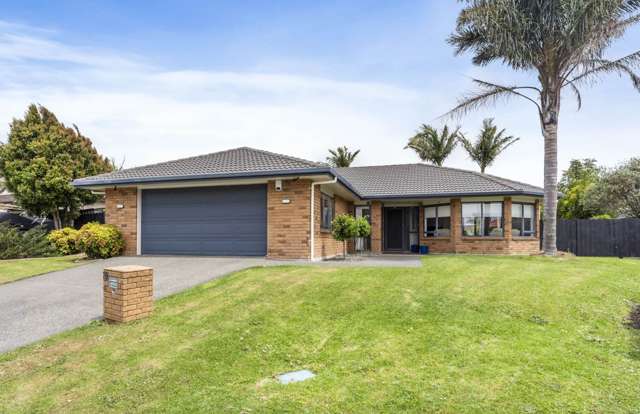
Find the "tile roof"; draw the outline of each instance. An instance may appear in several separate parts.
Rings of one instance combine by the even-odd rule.
[[[244,147],[234,149],[144,166],[132,168],[75,180],[73,185],[84,186],[124,183],[195,179],[247,176],[256,176],[274,173],[296,172],[304,170],[315,169],[329,170],[329,165],[261,150]]]
[[[225,151],[118,171],[110,173],[74,180],[73,184],[79,186],[100,186],[133,183],[242,177],[297,174],[329,174],[337,176],[341,182],[359,196],[367,199],[380,198],[432,197],[454,195],[497,194],[519,194],[542,195],[543,189],[522,183],[472,171],[421,164],[411,164],[341,168],[331,168],[326,164],[245,147]]]
[[[543,194],[543,189],[538,187],[522,183],[472,171],[422,164],[403,164],[397,165],[341,168],[337,168],[336,172],[351,185],[353,189],[364,198],[386,198],[420,196],[433,196],[488,194]]]

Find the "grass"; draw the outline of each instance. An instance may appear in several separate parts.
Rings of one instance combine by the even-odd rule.
[[[83,257],[79,255],[72,255],[70,256],[51,257],[39,258],[18,259],[12,260],[0,260],[0,285],[6,283],[37,275],[59,270],[63,270],[83,263],[80,259]]]
[[[250,269],[158,301],[153,317],[126,325],[109,325],[101,321],[0,356],[0,412],[357,412],[534,413],[541,412],[594,413],[637,412],[640,405],[640,343],[638,335],[623,324],[632,300],[640,303],[640,261],[600,258],[432,256],[418,269],[305,267],[299,266]],[[274,375],[305,367],[319,374],[313,380],[284,386],[275,382]]]

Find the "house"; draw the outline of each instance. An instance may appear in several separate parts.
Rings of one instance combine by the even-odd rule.
[[[481,253],[526,254],[539,252],[539,214],[543,190],[538,187],[477,172],[420,164],[335,168],[325,164],[244,147],[215,153],[133,168],[75,180],[73,184],[78,187],[105,192],[106,221],[119,227],[126,239],[126,255],[214,255],[263,256],[276,259],[320,259],[342,254],[342,245],[331,238],[330,225],[335,214],[350,213],[368,218],[372,226],[370,240],[350,247],[367,248],[374,254],[411,252],[419,245],[428,246],[432,253]]]

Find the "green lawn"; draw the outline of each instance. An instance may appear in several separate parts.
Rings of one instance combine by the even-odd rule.
[[[640,260],[582,258],[432,256],[421,269],[290,267],[250,269],[159,301],[153,317],[123,326],[98,322],[0,357],[0,412],[358,412],[535,413],[539,412],[594,413],[638,412],[640,405],[640,338],[623,324],[632,300],[640,302]],[[302,383],[282,385],[273,380],[275,374],[302,368],[314,370],[318,377]]]
[[[61,270],[75,266],[82,263],[87,263],[81,260],[83,256],[77,255],[71,256],[36,258],[9,260],[0,260],[0,285],[6,283],[41,274]]]

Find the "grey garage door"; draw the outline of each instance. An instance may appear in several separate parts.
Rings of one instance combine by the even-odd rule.
[[[261,256],[266,254],[266,233],[267,229],[266,206],[266,185],[261,185],[243,186],[148,190],[142,190],[141,199],[141,242],[142,254],[213,255]]]

